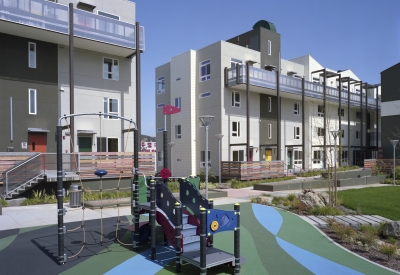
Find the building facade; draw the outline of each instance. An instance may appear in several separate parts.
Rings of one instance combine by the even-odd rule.
[[[74,57],[73,75],[74,79],[74,113],[96,113],[103,112],[125,117],[136,121],[135,62],[136,45],[135,36],[135,3],[125,0],[86,1],[68,0],[47,1],[43,0],[0,1],[0,34],[2,41],[0,56],[4,66],[0,73],[0,101],[2,120],[0,140],[2,146],[1,151],[12,150],[18,152],[56,152],[55,131],[58,120],[61,116],[70,114],[69,29],[69,3],[73,3]],[[71,136],[74,152],[119,151],[133,151],[133,133],[125,130],[135,127],[127,122],[109,117],[87,116],[75,118],[74,133],[70,133],[69,122],[63,121],[63,152],[70,152]],[[144,51],[144,32],[142,28],[140,49]]]
[[[245,161],[284,160],[286,169],[293,170],[321,168],[333,165],[334,140],[330,130],[345,130],[337,140],[340,158],[339,164],[362,164],[363,157],[376,154],[377,149],[380,145],[378,137],[380,105],[377,95],[380,91],[378,86],[362,83],[351,70],[336,71],[323,67],[312,56],[308,55],[286,61],[280,57],[280,36],[271,22],[259,21],[254,25],[253,30],[225,41],[220,41],[196,51],[192,50],[171,58],[170,62],[156,68],[156,107],[157,143],[162,144],[164,127],[164,119],[162,108],[164,104],[173,105],[181,108],[181,112],[167,117],[168,142],[174,142],[173,159],[168,158],[169,168],[172,164],[175,175],[199,174],[205,167],[205,156],[206,132],[198,118],[203,115],[213,115],[214,119],[209,128],[209,164],[211,171],[218,174],[219,146],[217,134],[225,135],[221,141],[221,161]],[[162,148],[158,148],[158,171],[163,167]]]

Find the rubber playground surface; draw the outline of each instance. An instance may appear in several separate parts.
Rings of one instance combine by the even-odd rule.
[[[56,225],[8,230],[0,231],[0,274],[138,274],[142,275],[153,274],[175,274],[175,252],[172,248],[162,246],[163,234],[160,226],[157,226],[157,261],[150,261],[150,245],[145,243],[138,252],[133,251],[131,246],[122,246],[115,238],[117,218],[103,219],[103,243],[100,245],[100,220],[85,221],[86,245],[79,255],[68,259],[65,265],[59,266],[56,260],[58,254]],[[266,274],[274,275],[305,274],[372,274],[398,274],[363,259],[337,246],[312,226],[294,214],[263,205],[244,203],[241,206],[241,255],[246,258],[246,263],[241,266],[241,274],[249,274],[253,275]],[[69,256],[76,254],[82,247],[83,236],[82,228],[72,232],[68,232],[65,237],[65,253]],[[222,232],[214,236],[214,246],[233,254],[233,232]],[[126,224],[120,223],[118,231],[119,240],[124,243],[131,244],[131,237]],[[233,274],[233,268],[225,265],[208,269],[207,274]],[[198,274],[200,269],[184,262],[181,274]],[[67,229],[77,228],[80,222],[66,224]],[[215,207],[219,209],[232,210],[231,204]],[[129,221],[131,217],[123,217],[122,221]],[[141,216],[141,221],[148,218]]]

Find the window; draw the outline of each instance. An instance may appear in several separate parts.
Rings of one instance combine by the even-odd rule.
[[[240,122],[234,122],[233,120],[232,125],[232,137],[240,137]]]
[[[157,108],[163,108],[165,104],[163,103],[159,104],[158,103]]]
[[[356,139],[360,138],[359,137],[359,131],[356,131]]]
[[[302,164],[302,151],[296,150],[294,150],[294,164]]]
[[[181,97],[178,97],[174,99],[174,106],[181,109]]]
[[[271,42],[272,41],[268,40],[268,55],[271,55],[272,49]]]
[[[104,101],[104,113],[107,114],[119,115],[119,106],[118,99],[116,99],[104,98],[103,103]],[[111,116],[109,116],[105,115],[104,118],[113,119],[118,119],[118,118]]]
[[[299,140],[300,138],[300,127],[294,127],[294,139],[295,139]]]
[[[323,128],[318,127],[317,130],[317,135],[320,136],[325,136],[325,129]]]
[[[163,132],[164,130],[164,128],[157,128],[157,132]]]
[[[181,125],[175,125],[175,138],[177,139],[181,139]]]
[[[272,102],[270,101],[272,101],[270,96],[269,98],[268,96],[268,112],[271,112],[272,110]]]
[[[325,114],[324,110],[324,106],[322,105],[318,105],[318,116],[320,117],[324,117],[324,112]]]
[[[36,43],[29,42],[28,46],[29,54],[28,52],[29,57],[28,58],[29,68],[36,68]]]
[[[29,89],[29,114],[37,114],[37,105],[36,90],[34,89]]]
[[[356,112],[356,117],[357,119],[361,119],[361,112]]]
[[[232,151],[232,160],[235,161],[244,161],[244,150],[236,150]]]
[[[205,167],[205,162],[206,158],[205,155],[205,151],[201,151],[201,156],[200,167]],[[209,150],[208,153],[208,167],[211,167],[211,155]]]
[[[118,152],[118,138],[97,137],[97,152]]]
[[[96,7],[92,5],[87,3],[82,2],[78,2],[77,7],[79,9],[89,12],[93,12],[93,11],[95,8]]]
[[[272,139],[272,124],[268,124],[268,139]]]
[[[259,38],[258,36],[254,36],[250,38],[250,41],[249,48],[254,50],[259,51]]]
[[[344,117],[344,109],[339,109],[338,107],[338,116]]]
[[[115,59],[108,58],[104,58],[103,61],[103,78],[106,79],[119,80],[119,61]]]
[[[157,154],[157,160],[159,165],[162,165],[163,159],[163,151],[158,151]]]
[[[200,81],[206,81],[210,79],[210,60],[207,60],[200,63]]]
[[[242,61],[237,59],[231,58],[231,68],[236,68],[237,63],[238,64],[242,64]]]
[[[321,151],[319,150],[315,150],[317,151],[313,151],[313,163],[316,164],[318,163],[318,165],[321,161]]]
[[[348,161],[348,152],[347,150],[343,150],[341,153],[341,162],[343,163],[347,163]]]
[[[209,97],[211,94],[211,92],[206,92],[199,95],[200,100],[202,98]]]
[[[240,94],[241,96],[240,92],[233,91],[232,94],[232,107],[240,107],[240,102],[241,98]]]
[[[159,77],[157,80],[157,95],[161,94],[165,92],[164,87],[164,77]]]
[[[341,137],[344,138],[345,137],[344,134],[345,130],[341,130]]]
[[[103,16],[111,18],[116,20],[120,20],[120,17],[119,16],[104,12],[100,11],[97,11],[97,14]]]
[[[299,102],[294,102],[294,113],[295,115],[299,115],[300,113],[300,107]]]

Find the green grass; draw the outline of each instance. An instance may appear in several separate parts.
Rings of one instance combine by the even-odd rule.
[[[400,187],[396,186],[389,186],[387,187],[381,187],[344,190],[345,191],[338,191],[338,196],[342,201],[342,205],[346,207],[354,210],[361,209],[362,213],[368,215],[379,215],[386,218],[393,220],[400,220]]]

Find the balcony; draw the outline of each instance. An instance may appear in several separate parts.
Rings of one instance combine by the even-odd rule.
[[[269,71],[253,67],[249,67],[249,84],[256,87],[265,88],[276,90],[276,73]],[[289,94],[302,95],[302,79],[284,75],[280,75],[280,90]],[[240,65],[238,72],[235,67],[227,70],[227,83],[228,87],[231,87],[239,85],[246,84],[246,65]],[[323,86],[322,84],[305,81],[305,96],[319,99],[323,99]],[[347,90],[342,89],[341,99],[342,103],[346,105],[348,102],[348,96],[350,96],[350,106],[360,106],[360,94],[348,92]],[[339,90],[335,88],[327,86],[326,89],[326,99],[329,101],[339,103]],[[376,110],[376,99],[368,97],[368,109],[372,110]],[[366,95],[363,95],[363,107],[366,108]],[[380,100],[378,100],[378,108],[380,111]]]
[[[43,0],[0,0],[0,32],[44,41],[57,44],[68,45],[69,41],[69,7],[67,6]],[[120,56],[130,56],[136,52],[136,44],[135,25],[124,22],[74,8],[74,38],[75,47]],[[141,51],[145,50],[144,37],[144,28],[141,26],[139,46]]]

